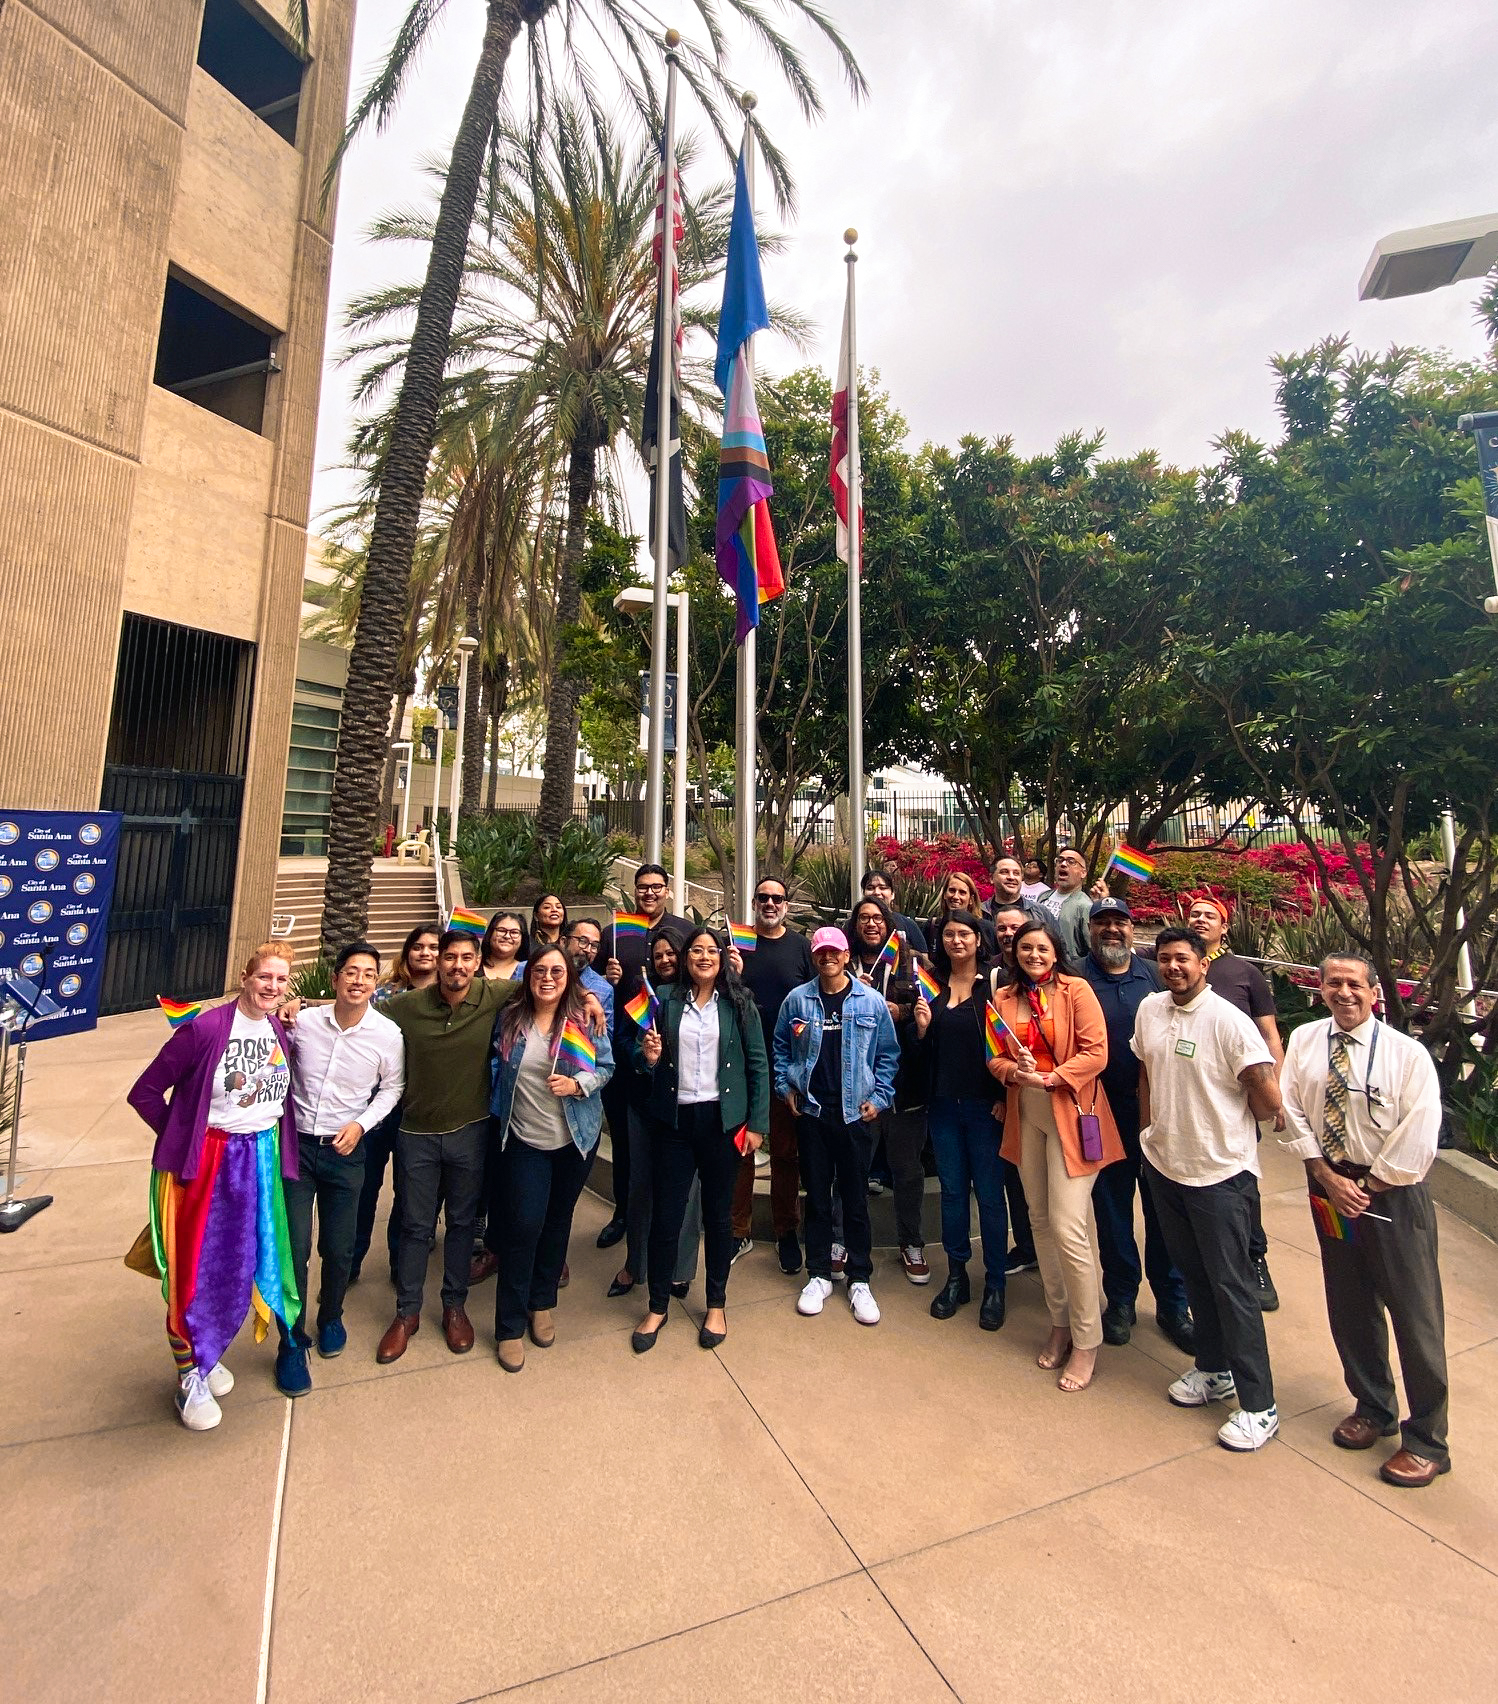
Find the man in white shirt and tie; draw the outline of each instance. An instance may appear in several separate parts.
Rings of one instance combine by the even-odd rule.
[[[310,1390],[307,1283],[314,1206],[318,1216],[321,1275],[317,1317],[317,1349],[322,1358],[335,1357],[347,1344],[342,1312],[352,1260],[364,1166],[363,1134],[378,1125],[400,1100],[404,1082],[404,1043],[399,1027],[369,1005],[379,977],[380,955],[372,944],[360,940],[342,948],[335,962],[333,1004],[301,1010],[292,1033],[291,1092],[299,1136],[299,1179],[284,1184],[292,1262],[304,1311],[289,1333],[283,1325],[275,1379],[283,1393],[294,1397]]]
[[[1436,1155],[1442,1112],[1437,1073],[1424,1047],[1373,1017],[1377,988],[1375,967],[1360,953],[1328,955],[1320,967],[1322,997],[1333,1017],[1302,1026],[1291,1037],[1282,1074],[1288,1150],[1305,1162],[1321,1258],[1330,1327],[1356,1407],[1331,1433],[1342,1449],[1367,1449],[1399,1431],[1402,1445],[1379,1469],[1387,1484],[1423,1488],[1451,1468],[1447,1442],[1448,1385],[1435,1212],[1424,1179]],[[1392,1324],[1410,1413],[1401,1426],[1389,1356],[1385,1309]]]

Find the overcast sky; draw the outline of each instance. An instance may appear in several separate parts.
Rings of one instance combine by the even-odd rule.
[[[1470,284],[1403,301],[1359,304],[1356,285],[1375,239],[1401,227],[1490,212],[1498,201],[1497,6],[1482,0],[1068,0],[828,0],[868,75],[872,96],[855,108],[837,82],[831,55],[816,53],[828,116],[807,128],[772,73],[750,54],[734,67],[761,96],[761,116],[795,165],[801,202],[788,253],[766,264],[769,294],[797,305],[818,323],[810,359],[834,370],[844,285],[842,230],[859,229],[859,361],[878,370],[918,443],[1011,433],[1022,451],[1037,452],[1070,428],[1104,431],[1112,454],[1150,447],[1178,465],[1200,462],[1225,428],[1275,436],[1269,356],[1344,332],[1366,348],[1413,342],[1472,357],[1482,352]],[[334,367],[344,303],[393,267],[360,239],[376,212],[416,196],[415,161],[448,145],[471,73],[482,6],[454,0],[392,128],[357,145],[343,173],[315,501],[320,508],[340,495],[337,464],[350,420],[346,375]],[[410,0],[359,0],[353,76],[360,88]],[[802,359],[786,346],[762,339],[760,365],[781,371]],[[660,0],[661,16],[691,34],[692,12],[685,0]]]

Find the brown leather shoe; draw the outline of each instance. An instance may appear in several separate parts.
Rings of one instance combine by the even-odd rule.
[[[460,1307],[443,1307],[442,1326],[447,1345],[453,1354],[462,1354],[471,1350],[475,1341],[473,1328],[464,1308]]]
[[[469,1277],[470,1288],[495,1275],[498,1269],[498,1260],[496,1255],[487,1248],[480,1248],[474,1252],[471,1261]]]
[[[1335,1427],[1331,1435],[1334,1445],[1347,1450],[1365,1450],[1370,1448],[1381,1438],[1396,1435],[1398,1427],[1394,1425],[1383,1427],[1370,1418],[1355,1413],[1348,1416]]]
[[[388,1364],[400,1358],[405,1352],[410,1338],[416,1334],[420,1325],[419,1315],[398,1315],[394,1319],[379,1342],[376,1355],[377,1363]]]
[[[523,1369],[525,1357],[524,1340],[520,1338],[498,1340],[497,1349],[498,1362],[502,1369],[510,1373],[517,1373]]]
[[[555,1327],[553,1317],[549,1310],[538,1310],[529,1315],[529,1332],[532,1343],[539,1348],[550,1348],[555,1340]]]
[[[1433,1461],[1402,1448],[1386,1461],[1380,1468],[1380,1477],[1391,1485],[1404,1488],[1422,1488],[1431,1484],[1435,1478],[1450,1471],[1450,1460]]]

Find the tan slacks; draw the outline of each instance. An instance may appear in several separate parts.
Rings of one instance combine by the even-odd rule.
[[[1091,1198],[1095,1175],[1069,1176],[1048,1090],[1022,1089],[1020,1108],[1021,1159],[1019,1163],[1049,1315],[1054,1328],[1069,1329],[1075,1348],[1093,1349],[1102,1343],[1101,1276]]]

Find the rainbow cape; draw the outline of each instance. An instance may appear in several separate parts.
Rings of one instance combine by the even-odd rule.
[[[448,928],[482,937],[487,927],[487,921],[483,916],[471,910],[462,907],[453,909],[448,922]]]
[[[1108,870],[1117,869],[1135,880],[1147,881],[1152,878],[1156,868],[1155,861],[1134,847],[1121,845],[1114,852],[1109,862]]]
[[[190,1022],[202,1012],[203,1008],[201,1003],[182,1002],[158,995],[157,1001],[173,1030],[185,1023]]]
[[[754,952],[757,947],[757,934],[752,926],[731,921],[728,926],[732,945],[737,948],[741,955]]]
[[[648,920],[643,914],[624,912],[615,913],[614,924],[615,947],[621,939],[645,939],[648,935],[650,926]]]
[[[587,1031],[574,1020],[569,1017],[564,1023],[561,1034],[556,1045],[554,1059],[558,1064],[564,1061],[583,1071],[592,1071],[596,1065],[597,1056],[595,1044]]]
[[[918,962],[916,966],[916,979],[918,984],[919,996],[925,998],[928,1002],[933,1002],[940,993],[940,986],[936,979],[926,967]]]
[[[639,1027],[648,1030],[653,1026],[659,1007],[659,1002],[647,980],[642,980],[641,989],[624,1006],[624,1010]]]

